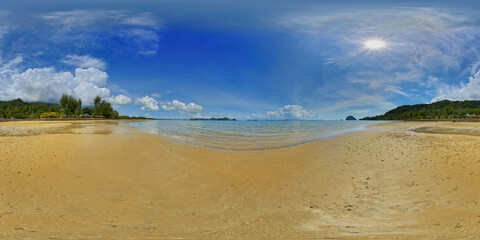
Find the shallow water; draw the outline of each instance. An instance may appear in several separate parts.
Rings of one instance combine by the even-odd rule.
[[[27,126],[0,126],[0,136],[31,136],[36,135],[51,134],[66,133],[70,132],[72,126],[67,124],[52,124],[50,125]]]
[[[365,130],[368,125],[382,123],[378,121],[200,121],[178,120],[157,120],[153,121],[127,122],[120,123],[126,125],[136,127],[149,132],[158,134],[183,142],[200,146],[214,148],[238,150],[259,149],[271,149],[291,146],[328,138],[348,133]]]
[[[57,121],[59,122],[33,122],[37,124],[29,125],[27,121],[20,121],[18,125],[0,125],[0,136],[19,137],[50,134],[99,134],[122,133],[127,133],[132,131],[132,130],[121,128],[117,128],[113,127],[119,124],[115,122],[76,122],[72,123]],[[101,125],[101,128],[97,127]]]
[[[415,132],[425,133],[438,134],[444,134],[463,135],[476,136],[480,136],[480,128],[476,127],[442,127],[428,126],[426,127],[422,127],[414,129]]]

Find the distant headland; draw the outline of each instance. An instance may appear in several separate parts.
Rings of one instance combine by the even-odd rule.
[[[452,101],[444,100],[442,101],[426,104],[404,105],[396,108],[385,113],[385,114],[372,117],[366,117],[360,120],[457,120],[476,121],[480,121],[480,101],[478,100]]]

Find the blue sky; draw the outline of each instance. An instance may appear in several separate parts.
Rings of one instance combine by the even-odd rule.
[[[10,1],[0,6],[0,101],[20,98],[30,101],[56,102],[64,92],[81,98],[85,105],[91,104],[94,96],[99,95],[111,102],[121,114],[166,118],[217,117],[227,116],[242,119],[340,119],[350,115],[361,117],[381,114],[400,105],[432,102],[444,99],[459,100],[480,99],[480,3],[475,1],[294,1],[175,1],[104,1]],[[380,43],[380,47],[371,46],[372,41]]]

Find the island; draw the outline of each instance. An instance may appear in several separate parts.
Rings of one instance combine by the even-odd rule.
[[[347,116],[346,120],[358,120],[356,118],[350,115],[351,116]]]
[[[192,118],[189,120],[199,121],[197,120],[206,121],[236,121],[236,119],[234,118],[230,119],[232,118],[222,117],[224,118]]]

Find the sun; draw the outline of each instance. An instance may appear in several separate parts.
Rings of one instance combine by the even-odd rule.
[[[386,47],[386,42],[382,40],[378,39],[371,39],[364,42],[364,47],[370,50],[380,50]]]

